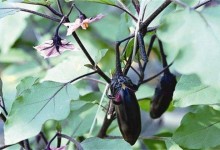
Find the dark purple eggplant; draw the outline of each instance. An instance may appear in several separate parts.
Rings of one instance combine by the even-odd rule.
[[[115,109],[119,128],[124,139],[126,141],[132,145],[136,142],[140,134],[141,130],[141,123],[140,110],[137,99],[135,93],[135,86],[128,77],[120,76],[112,79],[111,90],[112,93],[114,97],[113,101],[115,105]]]
[[[155,90],[155,91],[151,104],[150,114],[151,118],[155,119],[161,117],[162,114],[168,109],[169,105],[171,102],[173,97],[173,93],[175,89],[176,83],[177,83],[175,75],[169,72],[170,73],[165,73],[162,77],[160,81]]]

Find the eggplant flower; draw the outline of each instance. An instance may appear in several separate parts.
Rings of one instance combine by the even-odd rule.
[[[76,19],[75,22],[71,23],[64,23],[64,25],[68,27],[67,34],[67,36],[71,35],[73,32],[81,26],[82,29],[86,30],[89,26],[90,23],[95,22],[103,18],[105,16],[101,14],[98,14],[97,16],[93,18],[92,16],[92,18],[88,18],[82,17]]]
[[[42,44],[34,47],[38,52],[41,55],[45,58],[55,57],[59,55],[63,52],[68,50],[72,50],[75,49],[74,45],[67,41],[68,40],[62,39],[57,35],[58,36],[53,36],[55,37],[51,40],[49,40]]]

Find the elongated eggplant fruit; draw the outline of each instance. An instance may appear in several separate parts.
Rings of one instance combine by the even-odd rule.
[[[161,117],[161,116],[168,108],[171,101],[172,101],[173,93],[175,89],[176,83],[177,83],[175,75],[174,75],[171,73],[165,73],[162,77],[160,81],[155,90],[154,96],[152,101],[151,104],[150,114],[151,118],[155,119]]]
[[[125,140],[132,145],[136,142],[138,138],[141,131],[141,124],[140,109],[135,95],[135,91],[133,90],[134,86],[130,79],[126,77],[121,76],[119,77],[114,79],[111,88],[111,90],[115,98],[113,102],[115,103],[115,108],[118,124],[122,135],[124,139]]]

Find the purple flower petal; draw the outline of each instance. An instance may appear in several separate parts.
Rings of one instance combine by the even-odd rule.
[[[103,18],[105,16],[103,14],[99,14],[94,18],[90,18],[89,24],[90,23],[91,23],[99,20]]]
[[[89,26],[90,23],[95,22],[103,18],[105,16],[101,14],[98,14],[96,17],[92,18],[87,18],[83,20],[81,20],[78,18],[74,21],[76,22],[70,23],[64,23],[64,25],[68,27],[67,32],[67,36],[71,35],[71,34],[81,26],[82,28],[82,29],[86,30]]]
[[[71,35],[74,31],[80,27],[81,23],[80,19],[79,18],[74,21],[76,22],[70,23],[64,23],[64,25],[68,27],[67,34],[67,36]]]
[[[44,57],[44,58],[55,57],[59,55],[61,54],[59,53],[61,53],[68,50],[73,50],[75,49],[74,45],[70,43],[66,40],[61,40],[61,45],[57,45],[59,49],[56,49],[56,45],[53,42],[53,40],[48,40],[50,41],[46,41],[45,43],[38,46],[36,46],[34,47],[40,55]]]

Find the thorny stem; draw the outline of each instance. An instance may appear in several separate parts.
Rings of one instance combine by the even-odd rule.
[[[120,58],[120,53],[119,48],[120,44],[118,41],[116,44],[116,74],[117,76],[122,75],[121,65]]]
[[[148,57],[146,53],[144,41],[142,33],[138,32],[137,36],[138,40],[139,48],[139,52],[141,56],[141,58],[144,62],[143,67],[140,61],[140,59],[138,59],[141,76],[139,80],[139,82],[142,82],[144,78],[144,72],[148,61]]]
[[[132,52],[131,55],[130,55],[128,60],[124,68],[123,73],[124,74],[126,75],[128,72],[132,63]],[[149,27],[147,28],[147,32],[151,32],[157,29],[159,27],[157,26],[153,27]],[[130,39],[134,37],[134,34],[133,34],[127,38],[131,38]],[[124,40],[127,39],[126,37]],[[146,55],[149,56],[149,54]]]
[[[91,64],[97,72],[102,78],[106,80],[106,82],[110,83],[111,81],[111,79],[97,66],[92,58],[84,46],[76,33],[77,32],[73,32],[72,34],[78,44],[86,56],[90,62]]]

